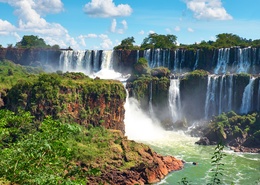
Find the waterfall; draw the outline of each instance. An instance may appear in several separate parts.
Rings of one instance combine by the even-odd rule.
[[[102,61],[101,70],[104,69],[112,70],[113,68],[113,52],[112,50],[110,51],[103,51],[102,54]]]
[[[225,76],[226,75],[223,75],[221,76],[220,85],[219,99],[219,103],[218,108],[219,106],[218,114],[221,114],[223,109],[222,108],[222,101],[224,100],[223,93],[223,83]]]
[[[228,93],[228,111],[232,110],[232,106],[233,94],[233,75],[230,75],[229,78]]]
[[[198,66],[199,56],[199,49],[197,49],[196,54],[196,59],[195,64],[193,70],[196,70]]]
[[[179,61],[177,60],[179,60],[179,56],[178,53],[179,49],[178,49],[174,51],[174,67],[173,71],[176,72],[177,72],[178,68]]]
[[[136,62],[138,62],[139,58],[139,50],[137,50]]]
[[[159,126],[160,124],[157,120],[152,117],[148,115],[141,109],[140,104],[135,98],[129,98],[128,90],[127,92],[127,96],[125,106],[124,104],[125,110],[125,117],[124,121],[125,125],[125,129],[126,133],[125,134],[128,138],[129,139],[133,139],[137,141],[143,141],[156,140],[164,137],[164,130]]]
[[[217,112],[215,110],[216,100],[215,95],[216,97],[216,87],[217,83],[216,82],[218,77],[214,75],[209,75],[208,78],[207,91],[206,95],[205,108],[205,119],[209,119],[210,114],[211,115],[213,115]]]
[[[222,48],[218,50],[217,66],[216,67],[214,70],[214,73],[217,74],[225,74],[227,69],[226,70],[229,60],[230,52],[230,48]]]
[[[149,112],[152,117],[154,115],[153,106],[153,102],[152,104],[153,99],[153,95],[152,90],[153,92],[153,85],[151,80],[150,84],[149,93]]]
[[[207,89],[206,93],[205,108],[204,113],[205,111],[205,119],[209,119],[212,115],[218,115],[222,113],[223,112],[231,111],[233,108],[233,94],[235,90],[233,90],[233,75],[223,75],[219,76],[215,75],[209,75],[208,78]]]
[[[245,114],[251,111],[252,109],[253,95],[254,85],[253,87],[255,78],[253,77],[252,77],[249,82],[249,83],[245,88],[243,95],[242,102],[240,110],[240,113]]]
[[[251,62],[251,56],[249,50],[250,52],[250,48],[246,48],[240,49],[242,48],[237,48],[236,53],[237,51],[237,61],[234,63],[237,63],[237,68],[236,72],[239,73],[244,72],[248,72],[250,68]]]
[[[173,122],[175,122],[181,118],[181,108],[180,91],[179,87],[180,83],[180,80],[178,79],[171,79],[170,84],[169,93],[169,97],[168,99],[170,111]]]
[[[94,72],[98,72],[100,69],[99,63],[100,59],[100,52],[101,51],[97,50],[92,51],[94,52],[94,58],[93,56],[94,59],[93,64],[93,68]]]
[[[258,93],[258,108],[257,106],[259,112],[260,110],[260,80],[259,80]]]
[[[91,75],[93,71],[92,70],[91,61],[92,51],[91,50],[87,50],[85,53],[85,58],[84,59],[86,63],[85,64],[86,73],[87,75]]]

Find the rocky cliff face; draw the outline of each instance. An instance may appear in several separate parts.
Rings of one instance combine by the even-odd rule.
[[[109,129],[114,129],[121,130],[124,134],[124,112],[125,114],[124,105],[126,94],[124,87],[119,81],[107,81],[98,79],[94,80],[88,78],[81,74],[73,74],[69,73],[66,75],[60,76],[56,74],[51,75],[51,74],[42,75],[37,79],[32,79],[32,82],[23,81],[11,88],[7,95],[5,106],[11,110],[16,111],[20,108],[29,111],[39,120],[43,120],[43,118],[49,115],[55,118],[61,119],[69,122],[73,121],[86,126],[90,125],[97,126],[103,126]]]
[[[61,52],[60,50],[39,49],[26,49],[8,48],[0,48],[0,60],[7,59],[5,60],[10,60],[17,64],[31,66],[36,66],[45,68],[47,70],[53,70],[57,67],[59,63],[59,59]]]
[[[158,119],[162,121],[166,119],[167,116],[168,118],[168,106],[168,95],[170,83],[170,79],[165,77],[160,78],[151,76],[144,76],[133,80],[129,80],[126,87],[128,89],[130,97],[132,96],[136,98],[140,102],[142,109],[153,114],[158,116]]]
[[[109,159],[109,161],[102,161],[105,168],[101,170],[101,174],[99,177],[93,176],[88,177],[89,183],[94,185],[101,184],[109,184],[113,185],[122,184],[129,185],[138,184],[140,185],[157,183],[158,182],[171,172],[181,170],[184,166],[182,161],[171,156],[162,156],[153,151],[151,148],[143,144],[137,143],[134,141],[130,141],[119,132],[117,131],[111,131],[118,136],[115,137],[117,145],[112,149],[110,153],[114,155],[113,159]],[[82,163],[78,165],[85,167],[86,169],[91,168],[97,164],[86,164]],[[128,169],[120,168],[122,166],[131,166]]]

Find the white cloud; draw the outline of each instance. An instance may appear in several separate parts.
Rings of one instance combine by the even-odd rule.
[[[116,33],[123,34],[127,28],[128,28],[127,23],[124,19],[121,23],[123,27],[118,29],[117,28],[117,23],[116,19],[113,19],[110,27],[110,30],[112,33]]]
[[[6,35],[11,34],[9,33],[15,30],[15,26],[14,26],[9,22],[5,20],[1,20],[0,18],[0,35]]]
[[[103,18],[110,17],[130,16],[133,11],[132,8],[127,4],[119,4],[117,7],[115,4],[113,1],[114,0],[91,0],[91,2],[87,3],[84,7],[84,12],[89,15],[95,17],[105,17]]]
[[[179,26],[177,26],[173,29],[178,32],[181,30]]]
[[[137,34],[144,35],[145,34],[144,30],[142,30]]]
[[[102,43],[100,45],[102,49],[111,49],[113,47],[113,43],[112,42],[107,35],[103,34],[100,34],[102,35],[98,35],[100,36],[98,37],[102,39]]]
[[[216,20],[228,20],[232,19],[232,16],[228,14],[224,7],[223,8],[221,0],[185,0],[186,2],[187,8],[191,10],[194,14],[194,17],[197,19]]]
[[[11,32],[15,32],[12,34],[16,39],[19,38],[19,32],[26,32],[32,34],[36,34],[45,40],[47,44],[53,45],[54,44],[58,44],[62,47],[66,47],[70,46],[74,48],[79,48],[79,47],[74,38],[69,35],[67,29],[57,23],[50,23],[45,20],[42,16],[43,14],[52,13],[57,13],[63,10],[63,5],[61,0],[0,0],[0,2],[7,3],[14,8],[14,13],[18,19],[18,25],[16,26],[12,25],[9,23],[3,21],[2,20],[0,24],[5,25],[6,31]]]
[[[62,4],[61,0],[37,0],[34,5],[33,8],[35,8],[37,12],[41,13],[39,14],[54,13],[58,13],[62,11],[63,9],[63,2]]]
[[[186,29],[189,31],[187,32],[193,32],[195,31],[191,28]]]
[[[117,23],[116,19],[113,19],[111,24],[110,31],[114,33],[115,31],[116,33],[116,29]]]
[[[154,34],[156,32],[152,30],[151,31],[150,29],[149,34]]]
[[[124,30],[126,30],[128,28],[128,24],[127,24],[126,20],[124,20],[120,23],[123,25]]]

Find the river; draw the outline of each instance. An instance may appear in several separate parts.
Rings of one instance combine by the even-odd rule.
[[[137,101],[132,98],[128,98],[125,105],[126,112],[125,117],[126,135],[129,139],[149,145],[153,150],[160,154],[174,156],[187,162],[185,165],[183,170],[171,173],[157,185],[171,185],[178,184],[185,176],[191,185],[201,185],[209,183],[212,177],[212,171],[211,158],[213,155],[215,146],[206,146],[196,145],[195,142],[200,138],[192,137],[181,131],[166,131],[161,128],[159,123],[150,116],[146,115],[140,108]],[[260,184],[260,154],[236,153],[225,147],[223,153],[227,154],[226,155],[221,162],[224,164],[223,169],[223,176],[219,176],[223,184],[248,185],[256,185]],[[191,162],[197,162],[199,165],[192,165]]]

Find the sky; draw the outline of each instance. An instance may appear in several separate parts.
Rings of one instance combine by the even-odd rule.
[[[161,34],[165,35],[169,34],[177,36],[177,42],[183,44],[192,44],[201,42],[203,40],[207,41],[216,39],[216,35],[223,33],[231,33],[247,39],[260,39],[260,0],[127,0],[23,0],[0,0],[0,43],[3,47],[7,47],[10,43],[14,45],[21,40],[24,35],[34,35],[44,39],[47,44],[52,45],[57,44],[62,48],[66,48],[70,47],[76,50],[97,49],[110,50],[115,46],[120,44],[123,39],[130,37],[134,37],[135,41],[134,45],[141,45],[142,41],[151,33]]]

